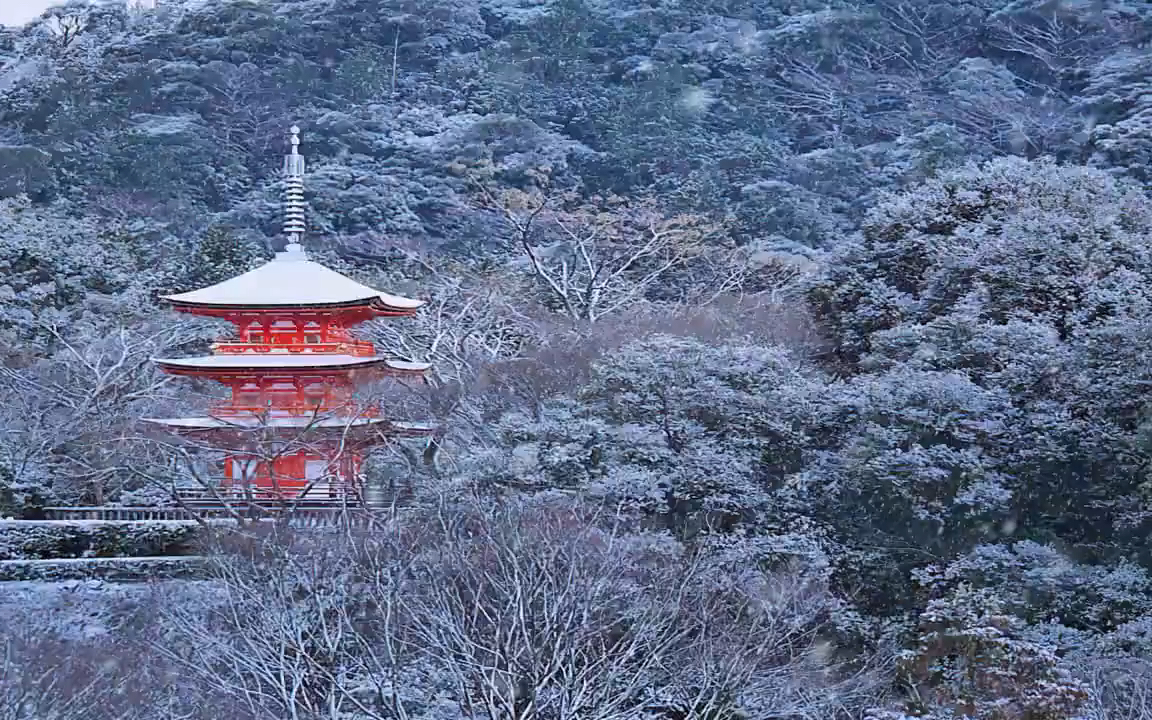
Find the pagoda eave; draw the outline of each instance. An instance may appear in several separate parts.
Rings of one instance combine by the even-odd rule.
[[[415,307],[405,308],[390,306],[378,298],[367,298],[349,302],[287,305],[235,304],[205,304],[170,300],[172,307],[175,311],[189,314],[226,319],[239,315],[286,314],[334,313],[370,317],[412,317],[425,303]]]
[[[381,358],[363,358],[349,357],[345,360],[333,361],[332,356],[318,355],[310,358],[308,354],[254,355],[249,358],[239,355],[221,355],[184,359],[153,359],[154,363],[166,374],[218,378],[259,375],[310,375],[366,371],[382,375],[398,377],[424,377],[431,366],[424,363],[412,363]]]
[[[404,437],[411,438],[432,437],[443,434],[443,428],[438,425],[427,423],[420,423],[398,422],[393,421],[389,423],[388,432],[392,437]]]
[[[318,419],[305,417],[269,418],[261,422],[241,422],[236,419],[230,419],[210,416],[191,418],[142,418],[141,421],[181,436],[232,434],[239,436],[264,431],[320,432],[348,439],[347,433],[354,432],[358,442],[401,437],[408,438],[431,437],[443,431],[439,424],[397,421],[380,418],[336,418]]]
[[[334,309],[364,309],[409,315],[424,305],[423,301],[379,291],[311,260],[297,242],[290,242],[283,252],[278,252],[273,260],[240,275],[202,289],[162,296],[166,300],[191,312],[242,311],[258,308],[282,313],[295,309],[311,310]],[[289,232],[295,234],[299,229]]]

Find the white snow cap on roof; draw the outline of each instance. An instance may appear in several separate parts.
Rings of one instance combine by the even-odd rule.
[[[354,427],[372,425],[389,424],[389,420],[381,418],[318,418],[310,416],[269,417],[247,416],[220,418],[209,416],[185,418],[141,418],[145,422],[179,428],[208,429],[233,427],[240,428],[284,427],[309,428]]]
[[[349,367],[383,364],[392,369],[402,371],[421,372],[430,368],[430,364],[388,359],[382,356],[366,357],[346,355],[311,353],[292,354],[282,353],[260,354],[245,353],[232,355],[216,355],[185,358],[153,358],[153,362],[175,367],[224,370],[233,369],[282,369]]]
[[[393,429],[413,433],[432,433],[439,429],[437,425],[430,423],[393,421],[381,418],[316,418],[308,416],[268,417],[248,416],[221,418],[208,416],[188,418],[141,418],[145,422],[174,428],[197,429],[207,429],[228,428],[251,429],[270,427],[299,428],[334,428],[376,426],[389,426]]]
[[[307,254],[296,245],[277,254],[276,258],[246,273],[202,289],[166,296],[171,302],[201,305],[239,306],[300,306],[327,305],[378,301],[391,308],[402,310],[414,310],[425,304],[421,301],[384,293],[361,284],[350,278],[308,259]]]

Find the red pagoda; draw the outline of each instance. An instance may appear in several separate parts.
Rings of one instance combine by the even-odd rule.
[[[379,374],[422,378],[430,365],[378,355],[372,343],[354,338],[349,329],[371,318],[412,316],[424,302],[377,291],[310,260],[301,245],[305,230],[304,161],[298,150],[299,129],[291,128],[291,154],[285,157],[285,218],[286,248],[263,266],[206,288],[165,297],[177,311],[231,321],[236,336],[213,343],[211,356],[153,360],[165,373],[213,379],[228,387],[231,396],[202,417],[146,419],[180,434],[198,437],[224,453],[219,491],[227,495],[260,499],[362,498],[361,464],[366,449],[397,437],[431,436],[436,430],[429,424],[400,422],[384,417],[378,407],[358,407],[354,395],[358,384]]]

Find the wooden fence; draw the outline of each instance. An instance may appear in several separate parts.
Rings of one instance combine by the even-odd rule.
[[[373,519],[382,509],[333,505],[314,505],[284,508],[233,505],[230,510],[220,505],[213,506],[167,507],[44,507],[45,518],[49,520],[69,521],[174,521],[202,519],[216,521],[233,519],[237,515],[248,520],[267,520],[284,519],[290,527],[305,528],[315,528],[370,525]]]

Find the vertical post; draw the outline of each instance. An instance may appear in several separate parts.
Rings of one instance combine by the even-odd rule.
[[[397,27],[394,33],[394,39],[392,60],[391,77],[390,97],[394,100],[397,94],[396,88],[397,84],[398,58],[398,49],[400,29]]]
[[[349,494],[355,497],[364,498],[366,489],[361,481],[361,459],[359,455],[352,451],[348,451],[348,472]]]
[[[233,455],[227,455],[223,463],[224,467],[224,475],[222,479],[222,485],[227,495],[231,495],[232,493],[234,482],[233,472],[235,461]]]

